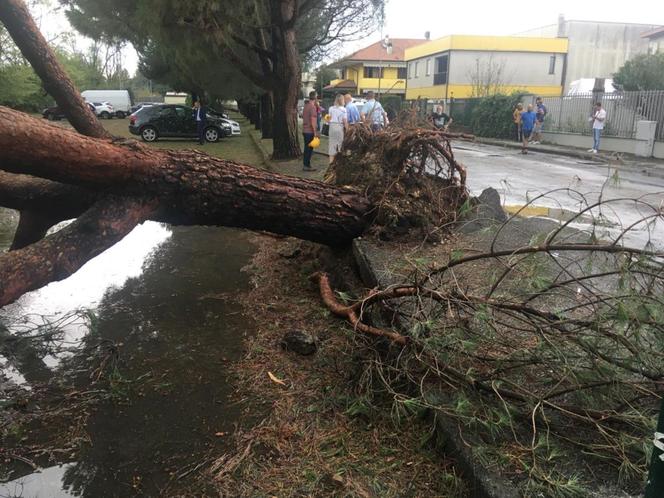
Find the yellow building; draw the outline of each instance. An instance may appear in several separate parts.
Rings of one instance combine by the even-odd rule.
[[[546,38],[497,36],[451,35],[405,49],[405,60],[408,65],[406,99],[411,100],[419,98],[441,100],[472,98],[498,93],[510,93],[514,91],[522,91],[543,96],[562,96],[567,60],[568,40],[563,38]]]
[[[406,49],[413,47],[426,41],[422,39],[390,39],[388,48],[384,42],[377,42],[350,55],[330,65],[330,67],[341,71],[341,78],[333,80],[324,90],[333,92],[338,91],[359,96],[371,90],[383,94],[389,93],[403,96],[405,94],[407,73],[404,55]]]

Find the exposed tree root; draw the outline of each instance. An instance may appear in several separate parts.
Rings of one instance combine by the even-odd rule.
[[[419,228],[427,232],[455,220],[460,206],[467,198],[465,168],[455,160],[449,140],[453,138],[468,138],[463,136],[430,129],[419,128],[407,129],[390,127],[374,133],[364,125],[354,125],[345,135],[342,149],[336,156],[328,172],[326,181],[340,185],[350,185],[363,190],[376,207],[375,226],[381,234],[404,234],[411,228]]]
[[[406,337],[395,332],[370,326],[362,322],[358,315],[358,305],[346,306],[340,303],[336,298],[330,284],[328,275],[322,272],[317,272],[310,278],[314,281],[318,283],[321,297],[327,308],[336,315],[346,319],[356,330],[368,334],[388,338],[394,342],[401,345],[406,345]]]

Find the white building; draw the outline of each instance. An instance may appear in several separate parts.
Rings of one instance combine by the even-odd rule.
[[[649,31],[654,31],[663,26],[652,24],[640,24],[571,20],[566,20],[562,14],[557,23],[518,33],[517,36],[531,36],[555,38],[567,38],[569,42],[567,56],[567,60],[563,82],[565,94],[573,81],[585,78],[611,78],[618,69],[623,66],[625,62],[636,55],[648,53],[649,38],[642,36]]]

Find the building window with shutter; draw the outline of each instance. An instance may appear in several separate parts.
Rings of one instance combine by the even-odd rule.
[[[551,55],[549,59],[549,70],[548,74],[553,75],[551,74],[555,74],[556,57],[555,55]]]
[[[365,66],[364,69],[364,78],[380,78],[382,77],[381,73],[383,68],[371,66]]]

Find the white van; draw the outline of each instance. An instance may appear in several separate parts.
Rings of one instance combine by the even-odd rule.
[[[129,93],[127,90],[86,90],[81,93],[82,97],[88,102],[107,102],[112,105],[112,106],[115,111],[115,115],[119,118],[123,118],[131,114],[131,101]]]

